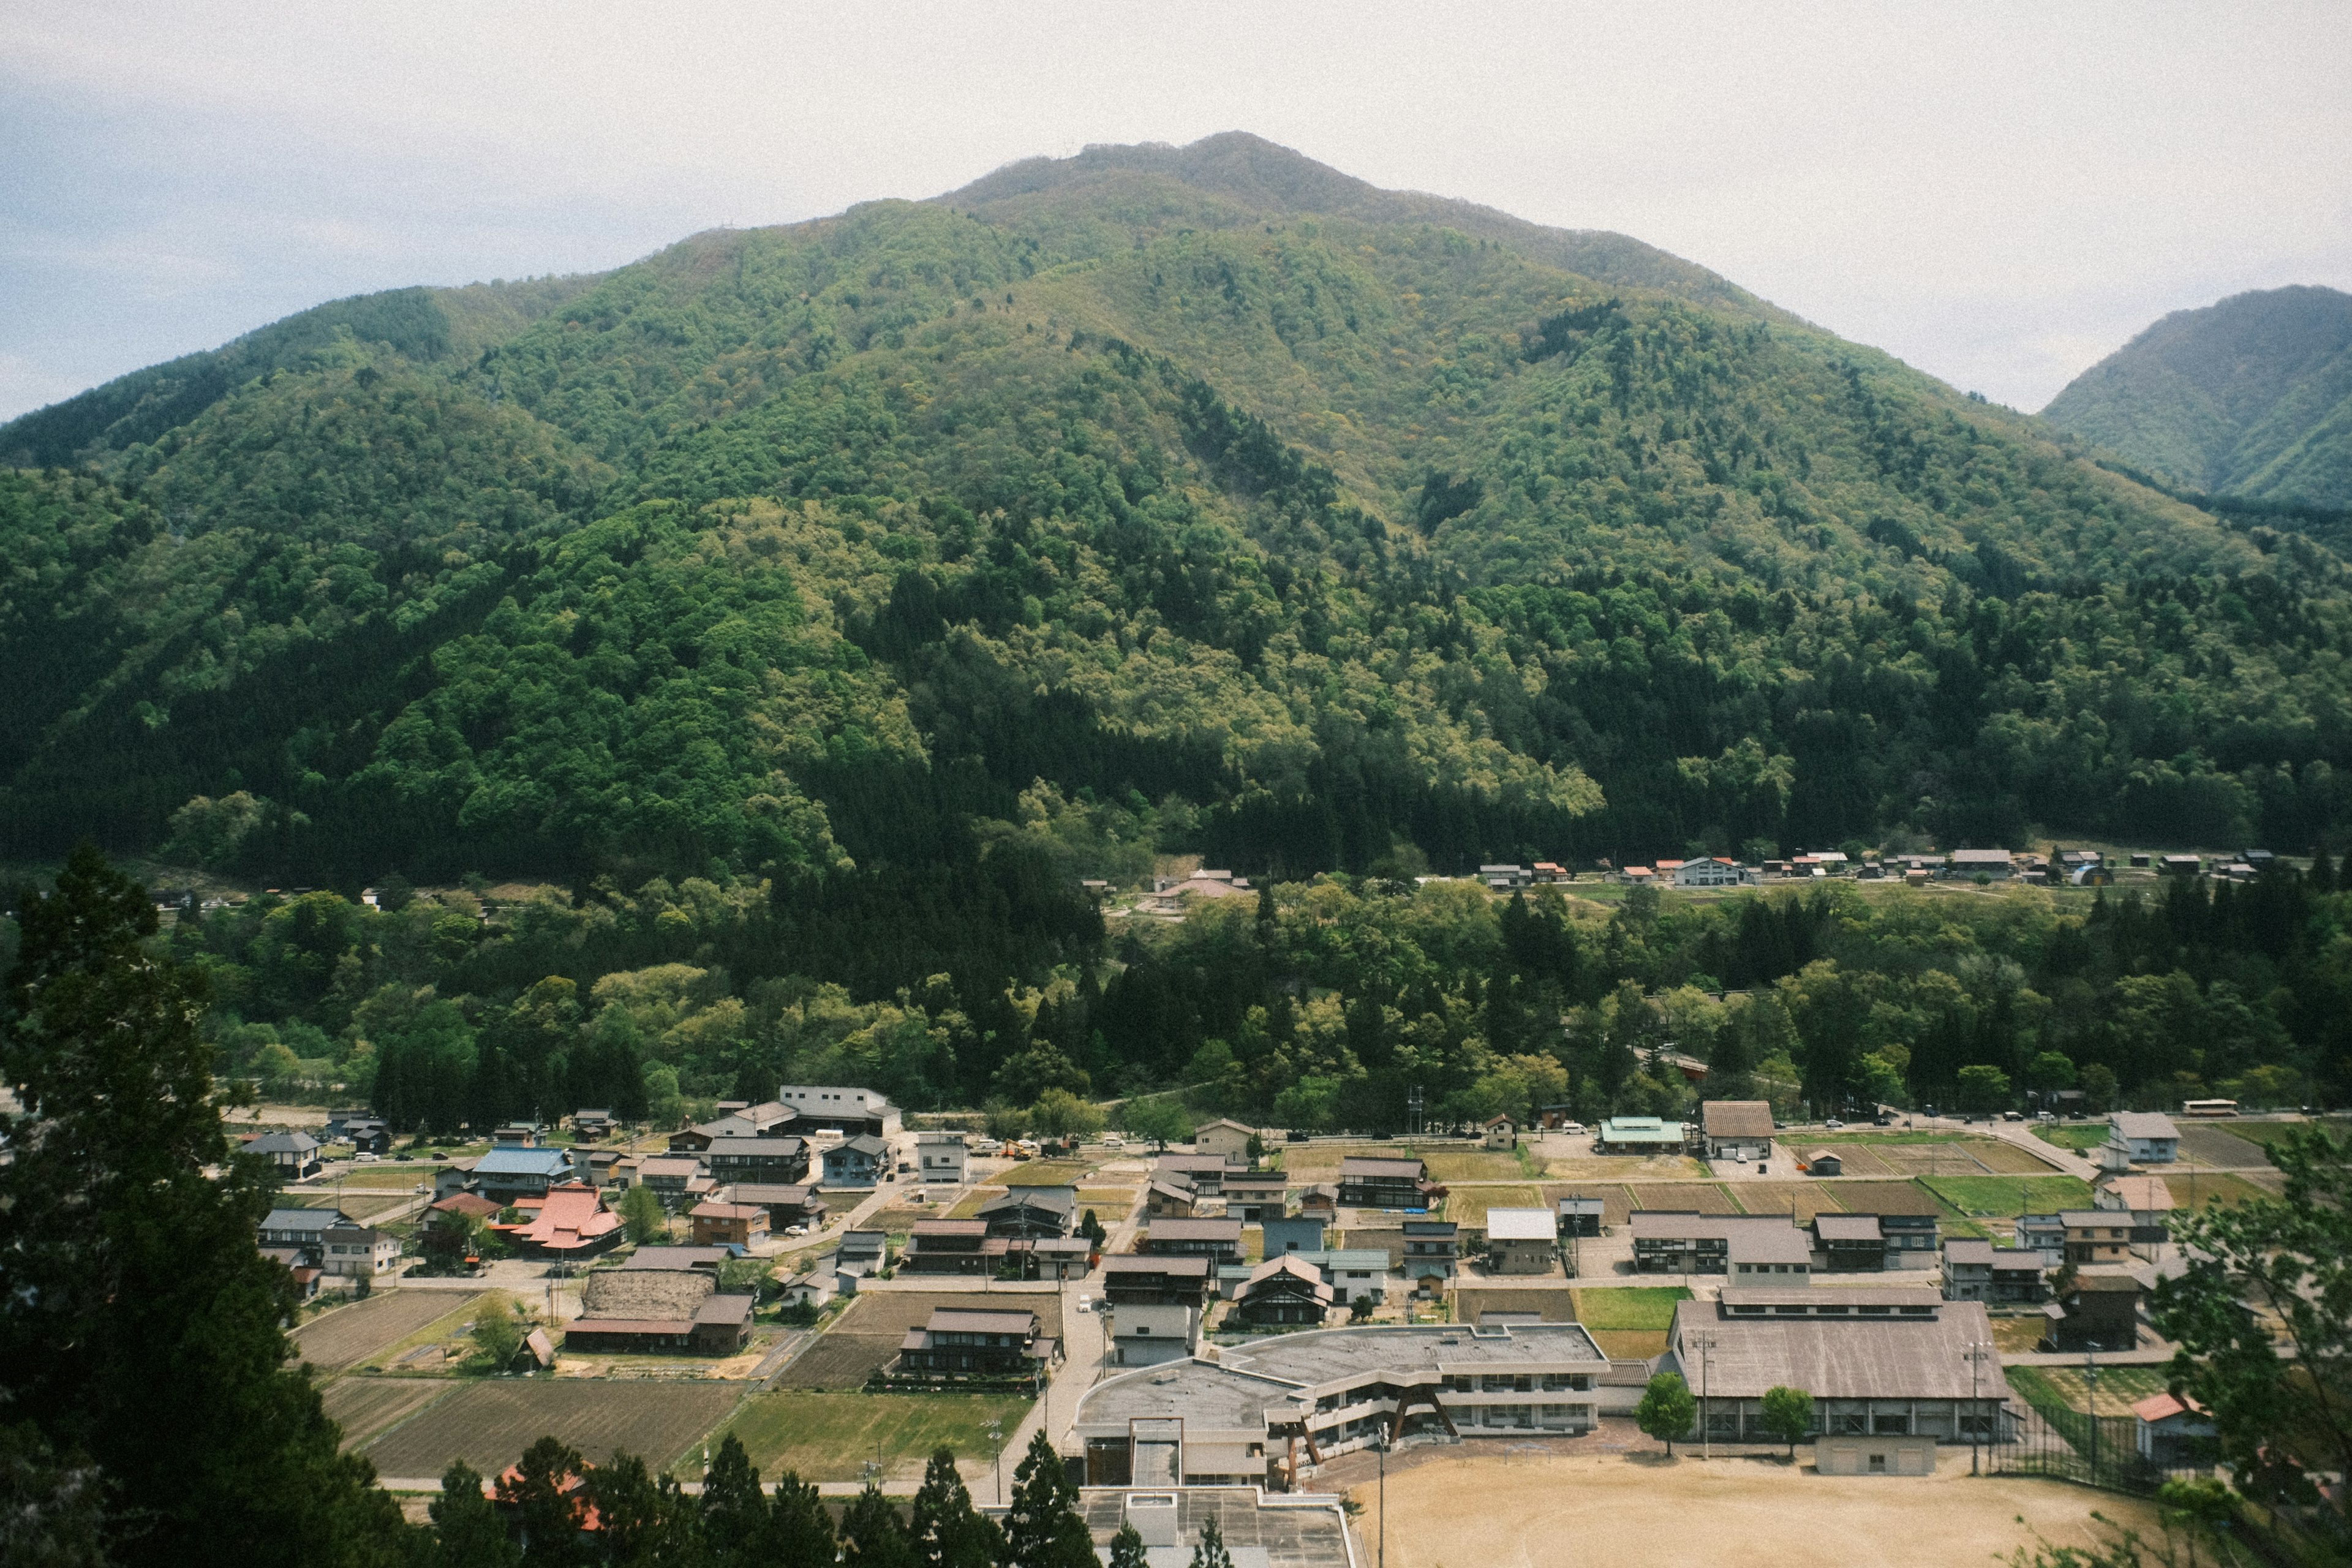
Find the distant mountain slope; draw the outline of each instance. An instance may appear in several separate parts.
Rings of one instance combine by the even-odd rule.
[[[277,370],[326,362],[342,342],[383,346],[415,363],[464,360],[510,336],[588,285],[588,278],[551,278],[456,288],[407,288],[332,301],[247,333],[218,349],[194,353],[121,377],[0,426],[0,463],[31,467],[57,465],[146,442],[194,418],[247,382]]]
[[[2169,484],[2198,492],[2340,510],[2352,507],[2352,295],[2317,286],[2238,294],[2208,308],[2169,314],[2073,382],[2044,409],[2044,416]]]
[[[415,290],[340,302],[0,429],[0,447],[56,466],[0,471],[0,667],[29,673],[0,717],[0,858],[52,853],[85,834],[302,881],[513,871],[583,879],[750,872],[905,879],[859,887],[996,887],[1007,910],[1052,909],[1083,874],[1147,872],[1155,851],[1298,872],[1923,839],[2018,842],[2033,830],[2298,848],[2352,824],[2352,600],[2342,560],[2304,540],[2236,526],[2071,456],[2049,430],[1776,312],[1713,276],[1617,237],[1565,235],[1435,198],[1385,194],[1250,137],[1182,149],[1115,149],[1004,171],[950,199],[876,203],[790,227],[704,233],[604,276],[525,293]]]

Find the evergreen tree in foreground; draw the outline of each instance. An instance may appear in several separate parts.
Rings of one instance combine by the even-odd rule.
[[[831,1568],[836,1560],[835,1534],[830,1514],[825,1510],[816,1486],[802,1481],[795,1472],[786,1471],[777,1481],[770,1514],[773,1545],[772,1568]]]
[[[1005,1539],[995,1524],[974,1508],[958,1471],[952,1451],[943,1446],[934,1451],[912,1506],[909,1529],[915,1551],[924,1568],[993,1568],[1003,1558]]]
[[[773,1552],[774,1525],[760,1485],[760,1478],[738,1437],[730,1431],[722,1440],[705,1477],[700,1502],[700,1531],[708,1568],[765,1568]]]
[[[87,846],[76,851],[50,893],[21,901],[21,943],[0,1025],[0,1069],[24,1109],[0,1121],[15,1154],[0,1179],[0,1413],[37,1464],[96,1467],[108,1560],[184,1568],[331,1568],[401,1562],[411,1533],[365,1460],[343,1455],[306,1369],[289,1369],[284,1322],[296,1308],[291,1276],[256,1249],[257,1226],[272,1204],[273,1178],[261,1163],[231,1153],[209,1047],[196,1029],[206,999],[201,975],[147,951],[158,923],[148,895]]]
[[[1037,1432],[1015,1473],[1015,1486],[1005,1521],[1003,1562],[1010,1568],[1099,1568],[1089,1530],[1076,1510],[1076,1492],[1067,1479],[1063,1461],[1044,1432]]]
[[[427,1560],[436,1568],[520,1568],[520,1553],[484,1489],[481,1477],[461,1461],[453,1463],[443,1477],[443,1494],[427,1508],[436,1539],[436,1550]]]
[[[915,1552],[895,1506],[882,1493],[871,1479],[844,1513],[840,1533],[845,1568],[915,1568]]]

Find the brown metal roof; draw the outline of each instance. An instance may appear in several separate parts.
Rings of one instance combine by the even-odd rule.
[[[1754,1137],[1770,1139],[1775,1131],[1770,1104],[1763,1100],[1711,1100],[1703,1105],[1703,1127],[1709,1137],[1738,1138]]]
[[[1386,1159],[1365,1157],[1345,1157],[1342,1162],[1339,1173],[1343,1181],[1348,1177],[1402,1178],[1418,1180],[1422,1178],[1425,1166],[1420,1159]]]
[[[1035,1313],[1024,1311],[993,1311],[942,1308],[933,1311],[926,1326],[928,1332],[972,1332],[1030,1335],[1036,1331],[1039,1323]]]

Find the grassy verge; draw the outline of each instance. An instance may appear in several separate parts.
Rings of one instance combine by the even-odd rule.
[[[1573,1290],[1579,1321],[1593,1331],[1663,1332],[1670,1328],[1676,1304],[1691,1298],[1691,1291],[1682,1287],[1622,1287]]]
[[[1921,1178],[1922,1184],[1964,1215],[2006,1218],[2025,1213],[2047,1213],[2090,1208],[2093,1197],[2088,1184],[2075,1177],[2054,1176],[1938,1176]]]

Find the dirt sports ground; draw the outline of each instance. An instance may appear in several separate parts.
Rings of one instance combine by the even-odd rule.
[[[1751,1458],[1667,1460],[1656,1453],[1559,1456],[1431,1449],[1426,1459],[1391,1468],[1387,1483],[1387,1551],[1393,1568],[1586,1568],[1586,1564],[1738,1564],[1739,1568],[1922,1568],[2004,1562],[2037,1531],[2055,1544],[2082,1547],[2107,1539],[2093,1510],[2162,1542],[2151,1506],[2056,1481],[2003,1477],[1971,1479],[1966,1450],[1947,1455],[1935,1478],[1820,1478],[1801,1457],[1798,1467]],[[1379,1489],[1367,1479],[1349,1494],[1363,1509],[1352,1523],[1367,1560],[1379,1549]]]

